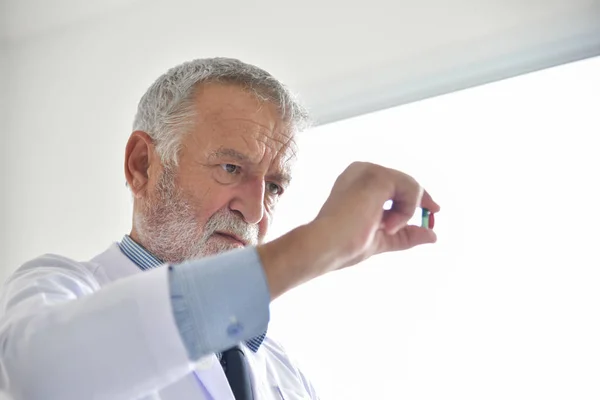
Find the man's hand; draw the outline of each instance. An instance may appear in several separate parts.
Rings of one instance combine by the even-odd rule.
[[[376,254],[407,249],[418,245],[436,242],[436,235],[432,230],[407,224],[419,207],[427,208],[433,213],[438,212],[440,208],[412,177],[401,172],[368,163],[353,163],[338,177],[327,200],[313,222],[296,229],[276,240],[263,246],[258,249],[267,277],[272,296],[274,298],[302,283],[331,271],[356,264]],[[394,201],[390,210],[384,210],[383,206],[388,199]]]
[[[335,268],[350,266],[366,259],[375,254],[408,249],[418,245],[436,242],[436,235],[432,230],[407,224],[420,206],[428,209],[432,212],[438,212],[440,208],[412,177],[401,172],[370,163],[353,163],[340,175],[315,221],[323,221],[331,234],[336,236],[340,252],[344,255],[342,265]],[[394,201],[390,210],[384,210],[383,206],[388,199]]]

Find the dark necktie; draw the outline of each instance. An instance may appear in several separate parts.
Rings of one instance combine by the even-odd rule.
[[[236,400],[254,400],[252,389],[249,367],[245,356],[239,346],[236,346],[222,353],[221,364],[233,393]]]

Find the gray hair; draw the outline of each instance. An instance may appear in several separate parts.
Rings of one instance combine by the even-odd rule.
[[[194,99],[195,90],[201,83],[214,83],[235,84],[253,94],[261,101],[273,103],[277,106],[282,119],[294,133],[309,128],[310,123],[307,112],[286,87],[267,72],[255,66],[247,64],[235,59],[225,58],[210,58],[189,61],[172,68],[156,80],[140,100],[133,125],[133,130],[145,131],[154,141],[156,150],[165,166],[177,166],[182,137],[189,132],[195,116]]]

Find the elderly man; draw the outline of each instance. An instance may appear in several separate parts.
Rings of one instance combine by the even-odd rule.
[[[307,126],[306,114],[279,82],[263,70],[233,59],[200,59],[174,67],[158,79],[142,97],[125,153],[125,175],[134,199],[132,232],[90,261],[81,262],[57,255],[44,255],[21,266],[6,282],[0,298],[0,388],[19,400],[155,399],[167,400],[226,399],[317,399],[314,388],[275,341],[266,336],[270,302],[290,289],[326,273],[359,263],[374,254],[401,250],[437,241],[433,230],[406,224],[420,205],[436,213],[440,208],[413,178],[401,172],[366,163],[353,163],[340,175],[316,219],[269,243],[263,243],[277,203],[288,187],[296,152],[294,136]],[[383,204],[391,198],[393,207],[384,211]]]

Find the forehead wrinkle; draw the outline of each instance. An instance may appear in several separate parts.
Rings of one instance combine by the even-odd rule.
[[[281,120],[279,113],[274,111],[268,115],[263,115],[267,107],[261,104],[260,108],[246,116],[244,112],[239,110],[233,105],[229,105],[205,114],[201,122],[213,125],[213,131],[218,129],[233,130],[238,130],[239,133],[248,133],[254,136],[262,135],[282,144],[289,139],[285,133],[287,125],[287,123]],[[283,140],[279,139],[278,136],[283,136]]]
[[[268,161],[268,169],[284,172],[290,171],[287,164],[296,155],[293,144],[294,136],[285,121],[282,122],[280,114],[269,109],[268,104],[257,103],[258,107],[253,107],[241,113],[233,103],[217,109],[213,109],[205,113],[200,113],[200,122],[212,131],[213,135],[210,141],[214,144],[220,144],[219,137],[223,137],[222,148],[230,148],[247,155],[248,161],[258,165]],[[199,137],[194,137],[195,141],[209,153],[210,151]],[[268,115],[264,115],[267,111],[271,111]],[[258,118],[252,118],[255,114]]]
[[[261,143],[263,143],[263,154],[261,162],[265,161],[266,158],[270,156],[270,160],[267,160],[268,164],[268,169],[273,170],[279,174],[284,174],[289,172],[288,163],[285,157],[287,149],[284,147],[274,148],[274,146],[266,141],[262,140]],[[266,150],[268,149],[272,151]]]
[[[257,165],[266,164],[267,170],[265,176],[270,179],[287,183],[291,182],[291,169],[288,164],[288,160],[292,157],[285,158],[286,147],[277,146],[273,146],[273,140],[260,135],[258,136],[255,141],[245,136],[243,139],[249,149],[257,149],[256,155],[260,158],[255,164]]]
[[[287,170],[288,174],[291,170],[289,163],[297,157],[297,145],[295,141],[295,135],[291,134],[286,137],[284,135],[280,135],[286,138],[280,141],[281,146],[277,154],[281,157],[283,167]]]
[[[260,142],[279,153],[283,152],[289,148],[291,148],[294,142],[294,135],[287,136],[282,133],[275,133],[272,135],[257,135],[256,140]]]
[[[233,118],[228,118],[220,119],[220,121],[226,122],[228,121],[235,122],[239,122],[243,123],[239,125],[247,125],[245,124],[257,126],[263,130],[266,131],[271,132],[275,131],[275,125],[277,124],[268,125],[260,123],[255,120],[251,118],[235,117],[231,117]]]

